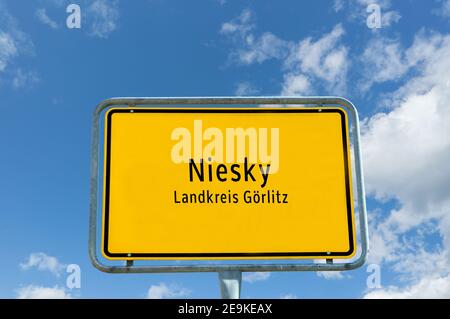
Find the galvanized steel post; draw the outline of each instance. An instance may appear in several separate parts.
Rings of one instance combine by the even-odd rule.
[[[242,272],[240,271],[219,271],[218,273],[220,285],[221,295],[222,299],[239,299],[241,290]]]

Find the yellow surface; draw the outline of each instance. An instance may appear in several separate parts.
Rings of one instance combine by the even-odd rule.
[[[355,241],[353,202],[351,195],[351,176],[348,175],[350,195],[350,235],[347,207],[344,158],[348,159],[349,175],[351,171],[347,121],[345,116],[345,135],[347,139],[347,152],[344,151],[341,114],[336,111],[308,113],[265,113],[270,109],[264,108],[265,112],[239,113],[180,113],[173,109],[168,113],[140,113],[136,112],[115,113],[116,108],[108,111],[104,120],[112,112],[110,163],[108,229],[103,226],[103,256],[109,259],[232,259],[348,258],[354,255]],[[216,178],[211,182],[189,181],[189,163],[173,163],[171,156],[172,147],[178,142],[171,139],[171,132],[178,127],[185,127],[192,131],[194,120],[203,120],[203,129],[214,127],[224,130],[228,128],[279,128],[279,171],[270,175],[266,187],[261,188],[257,166],[253,171],[257,181],[218,182]],[[174,193],[198,193],[204,189],[214,193],[238,193],[239,203],[189,204],[174,204]],[[246,190],[264,192],[273,190],[288,194],[288,204],[245,204],[241,195]],[[105,204],[107,199],[103,191],[103,224],[105,224]],[[221,255],[221,254],[247,253],[251,255]],[[106,164],[104,187],[107,187]],[[149,256],[140,256],[134,254],[157,254]],[[191,255],[167,255],[163,254],[195,254]],[[219,254],[206,256],[201,253]],[[109,237],[105,246],[105,234]],[[105,136],[108,128],[105,123]]]

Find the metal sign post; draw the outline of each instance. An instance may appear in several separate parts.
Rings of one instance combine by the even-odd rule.
[[[364,264],[368,250],[368,231],[359,133],[359,119],[355,106],[346,99],[338,97],[185,97],[163,98],[113,98],[101,102],[94,111],[92,134],[90,191],[89,254],[92,264],[103,272],[120,273],[218,272],[222,298],[240,298],[242,272],[279,271],[343,271],[358,268]],[[244,131],[248,128],[255,129],[253,136],[259,136],[260,128],[280,127],[283,148],[282,171],[269,176],[269,167],[255,162],[254,176],[247,175],[252,163],[233,162],[222,165],[201,161],[178,164],[170,161],[171,147],[180,134],[192,134],[193,149],[198,141],[196,131],[207,135],[205,144],[215,135],[220,135],[225,142],[227,128]],[[205,180],[213,191],[220,192],[216,200],[226,199],[227,204],[211,206],[181,205],[181,192],[187,189],[197,196],[206,187]],[[287,206],[255,203],[255,200],[284,201],[278,189],[289,193],[292,199]],[[223,233],[232,226],[233,232],[231,239]],[[303,262],[280,262],[287,259],[303,259]],[[266,238],[274,238],[273,242],[265,247]],[[173,263],[174,260],[188,260],[192,263]],[[239,203],[234,202],[233,191],[239,198]],[[216,215],[211,215],[211,207],[217,208]],[[230,261],[245,260],[249,262],[230,263]],[[181,128],[181,133],[173,133],[175,128]],[[315,172],[321,173],[320,180],[316,178]],[[305,167],[300,174],[296,167]],[[179,192],[174,192],[173,185],[177,185]],[[173,261],[165,265],[160,261]],[[249,186],[251,178],[255,183]]]
[[[221,271],[218,272],[220,287],[221,295],[222,299],[239,299],[240,297],[241,290],[242,272],[238,271]]]

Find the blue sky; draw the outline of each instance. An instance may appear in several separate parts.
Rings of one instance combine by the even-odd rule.
[[[0,298],[29,297],[117,297],[130,298],[163,297],[218,298],[219,290],[216,274],[111,275],[98,272],[89,262],[87,251],[91,117],[94,106],[104,99],[117,96],[328,95],[345,96],[357,105],[362,122],[362,136],[371,236],[371,253],[368,263],[381,266],[381,288],[367,287],[367,266],[355,271],[325,276],[314,273],[277,273],[244,276],[242,298],[275,298],[450,297],[450,191],[450,105],[450,0],[250,1],[213,0],[197,1],[148,1],[62,0],[10,1],[0,0],[0,146],[0,245],[1,251]],[[81,7],[81,29],[68,29],[66,7],[73,2]],[[66,286],[67,264],[78,264],[81,269],[81,288],[70,289]],[[366,8],[376,3],[381,19],[378,29],[366,21],[374,12]]]

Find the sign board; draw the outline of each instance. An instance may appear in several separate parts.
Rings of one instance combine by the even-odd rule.
[[[114,107],[105,112],[102,248],[103,256],[108,259],[234,259],[349,258],[354,255],[356,247],[352,187],[349,134],[347,112],[340,107],[291,107],[287,108],[259,107],[224,108],[210,107],[202,108]]]

